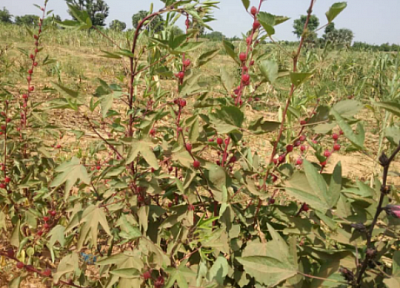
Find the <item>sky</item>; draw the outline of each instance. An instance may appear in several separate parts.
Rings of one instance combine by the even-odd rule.
[[[391,43],[400,44],[400,18],[398,14],[400,10],[400,0],[347,0],[348,6],[334,21],[336,28],[347,28],[353,31],[355,37],[354,40],[374,44]],[[220,0],[219,9],[213,13],[217,20],[211,23],[212,30],[219,31],[228,37],[239,36],[251,28],[252,18],[246,13],[241,0]],[[296,40],[296,36],[292,32],[293,21],[306,13],[311,0],[268,0],[263,3],[261,10],[277,15],[283,15],[292,19],[276,27],[275,40]],[[163,3],[159,0],[105,0],[110,7],[110,11],[107,23],[115,19],[121,20],[131,27],[131,16],[140,10],[148,10],[152,1],[155,9],[163,8]],[[5,7],[15,16],[30,14],[37,14],[41,12],[33,4],[42,5],[43,1],[39,0],[0,0],[0,8]],[[326,23],[325,13],[332,4],[342,0],[317,0],[314,9],[314,13],[320,20],[321,25]],[[67,6],[64,0],[49,0],[48,8],[65,20],[70,18],[67,12]],[[259,0],[251,0],[252,5],[258,5]],[[180,23],[183,29],[183,19]]]

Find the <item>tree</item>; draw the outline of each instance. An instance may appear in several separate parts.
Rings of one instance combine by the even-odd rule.
[[[39,17],[35,15],[26,15],[22,16],[16,16],[15,19],[15,24],[20,25],[34,26],[38,25],[39,19]]]
[[[2,10],[0,10],[0,23],[12,23],[12,17],[13,17],[5,7],[4,6]]]
[[[113,20],[110,25],[110,29],[116,31],[121,32],[126,29],[126,23],[118,20]]]
[[[91,19],[93,25],[98,26],[105,26],[105,20],[108,16],[109,12],[109,7],[104,0],[66,0],[67,3],[76,7],[80,10],[86,10],[89,15]],[[74,20],[76,20],[74,16],[70,11],[67,12],[72,16]]]
[[[159,14],[151,19],[150,20],[149,24],[146,26],[147,30],[154,30],[155,32],[159,32],[163,30],[164,30],[164,19]],[[149,15],[150,14],[146,11],[142,10],[132,16],[132,24],[135,29],[138,27],[139,22]]]
[[[306,15],[302,15],[300,18],[295,20],[293,26],[294,30],[293,33],[299,38],[302,36],[304,27],[307,17]],[[316,38],[316,33],[314,32],[318,27],[320,23],[319,24],[319,19],[315,15],[311,15],[308,25],[308,34],[306,38]]]
[[[171,30],[174,34],[176,36],[180,35],[185,34],[183,30],[179,27],[175,25],[171,27]]]
[[[323,37],[325,41],[329,41],[331,43],[335,46],[350,46],[354,37],[354,35],[352,31],[348,29],[337,29],[339,30],[333,29],[335,30],[332,30],[328,33],[324,34]]]
[[[336,30],[335,28],[335,24],[332,22],[330,23],[329,23],[326,27],[324,31],[325,31],[325,34],[327,34]]]
[[[216,31],[214,31],[208,34],[205,34],[201,37],[208,39],[212,41],[221,41],[226,38],[225,35],[220,32]]]
[[[60,16],[58,15],[54,15],[54,14],[50,17],[48,17],[44,19],[43,25],[46,26],[56,26],[56,22],[60,22],[62,21]]]

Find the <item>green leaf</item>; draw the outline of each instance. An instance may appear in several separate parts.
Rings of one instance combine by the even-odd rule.
[[[141,275],[140,271],[134,268],[124,268],[120,269],[117,269],[110,271],[110,274],[123,278],[127,278],[129,279],[133,278],[137,278]]]
[[[140,152],[141,155],[150,166],[155,169],[159,169],[159,166],[158,161],[153,151],[153,147],[154,145],[152,141],[149,139],[145,138],[140,140],[134,139],[132,140],[131,147],[127,157],[126,162],[128,164],[134,161]]]
[[[167,268],[165,272],[169,273],[169,278],[167,282],[165,284],[165,288],[169,288],[173,286],[176,282],[179,288],[189,288],[188,284],[191,280],[195,278],[196,274],[187,267],[186,266],[187,261],[183,261],[178,268]]]
[[[250,0],[242,0],[242,2],[246,10],[248,10],[248,9],[250,5]]]
[[[76,226],[82,225],[79,236],[79,239],[77,245],[79,251],[82,248],[89,235],[90,235],[92,245],[97,245],[97,241],[99,225],[103,227],[104,231],[111,236],[111,232],[104,211],[104,209],[94,205],[89,205],[84,211],[81,218],[76,219],[79,221],[71,221],[67,228],[66,227],[65,233],[71,232]],[[75,215],[78,217],[78,214]]]
[[[226,52],[236,63],[240,65],[240,61],[239,61],[237,53],[235,53],[234,49],[234,45],[228,41],[226,40],[222,40],[223,46]]]
[[[79,256],[77,252],[72,252],[61,259],[60,263],[59,263],[57,268],[57,272],[53,274],[53,279],[54,283],[58,283],[61,277],[64,275],[71,273],[77,275],[80,273],[79,266]]]
[[[291,83],[296,87],[297,87],[302,84],[307,80],[314,74],[312,73],[290,73]]]
[[[20,221],[19,219],[16,225],[15,225],[11,235],[10,242],[11,245],[18,248],[20,245]]]
[[[69,161],[63,163],[54,170],[60,174],[56,176],[52,182],[51,181],[50,187],[57,187],[65,183],[64,196],[65,201],[68,198],[70,191],[74,184],[80,179],[84,183],[89,185],[91,181],[90,177],[88,174],[85,166],[80,164],[79,158],[74,157]]]
[[[64,233],[65,233],[65,227],[61,225],[57,225],[52,229],[48,235],[49,237],[50,235],[50,239],[48,243],[50,247],[53,247],[56,242],[59,242],[62,247],[63,247],[66,241]]]
[[[373,105],[377,106],[377,107],[385,109],[385,110],[390,112],[399,117],[400,117],[400,104],[396,102],[373,102]]]
[[[264,118],[262,117],[258,119],[251,122],[250,123],[248,129],[254,133],[255,134],[262,134],[275,131],[275,130],[279,129],[279,128],[281,124],[280,122],[264,120]]]
[[[329,184],[328,199],[328,204],[332,207],[336,206],[337,203],[340,197],[340,195],[342,187],[342,166],[340,160],[335,167],[332,176],[331,174],[331,179]]]
[[[354,133],[350,125],[341,117],[339,113],[332,109],[331,112],[332,114],[335,118],[338,124],[344,133],[345,136],[351,141],[353,145],[360,149],[364,149],[365,133],[364,129],[361,123],[358,123],[357,126],[356,133]]]
[[[269,13],[265,12],[260,12],[257,14],[257,18],[258,20],[265,30],[267,32],[268,36],[271,36],[275,34],[275,28],[274,30],[275,20],[275,16]]]
[[[227,275],[229,270],[229,266],[228,262],[225,257],[221,256],[219,256],[216,260],[213,265],[208,272],[207,278],[211,283],[214,279],[215,280],[221,285],[223,285],[226,275]]]
[[[187,42],[182,45],[174,50],[176,52],[180,53],[184,53],[192,51],[198,48],[202,45],[203,45],[203,42]]]
[[[220,73],[221,73],[220,79],[223,86],[227,92],[228,93],[230,93],[232,90],[234,86],[235,81],[235,77],[230,73],[227,71],[225,67],[221,67]]]
[[[21,276],[17,276],[19,277],[16,277],[9,282],[8,287],[9,288],[19,288],[22,280]]]
[[[344,118],[349,118],[357,114],[362,109],[364,105],[360,102],[356,100],[345,100],[339,102],[335,104],[332,108],[337,112]]]
[[[285,280],[297,274],[297,271],[293,265],[289,263],[282,262],[279,260],[271,257],[263,256],[250,256],[246,257],[237,257],[236,260],[241,264],[242,264],[246,273],[255,278],[257,282],[259,282],[270,287],[274,287]]]
[[[300,172],[295,172],[291,178],[286,182],[286,193],[300,201],[305,202],[309,205],[314,209],[323,213],[325,213],[330,208],[326,201],[324,196],[320,194],[314,189],[308,181],[306,175]],[[316,169],[313,167],[308,166],[309,174],[315,173],[310,169]],[[305,160],[303,163],[307,162]],[[317,182],[320,180],[316,180]]]
[[[220,49],[215,49],[210,51],[209,51],[202,54],[198,59],[197,63],[197,67],[200,67],[212,60],[215,56],[219,54]]]
[[[72,90],[68,88],[58,84],[59,83],[52,82],[52,84],[56,90],[62,94],[63,95],[67,97],[78,98],[80,92]]]
[[[326,16],[329,24],[330,23],[347,7],[347,3],[345,2],[339,2],[334,4],[330,7],[330,8],[328,12],[326,12]]]
[[[323,198],[325,200],[324,202],[328,204],[329,198],[328,192],[327,185],[324,179],[317,169],[309,162],[306,160],[304,160],[303,165],[306,177],[310,186],[314,193],[315,194],[319,196],[319,198]]]
[[[385,136],[393,145],[397,146],[400,142],[400,128],[398,127],[387,127],[385,131]]]
[[[258,65],[262,74],[267,82],[272,83],[278,78],[279,70],[278,64],[274,61],[268,60],[263,60],[265,61],[261,61]]]

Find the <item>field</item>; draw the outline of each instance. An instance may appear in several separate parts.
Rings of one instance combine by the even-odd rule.
[[[277,15],[272,22],[265,22],[260,11],[258,26],[254,26],[243,41],[212,41],[195,37],[196,32],[189,29],[183,37],[164,31],[157,36],[150,30],[141,33],[67,29],[48,25],[37,38],[37,27],[31,29],[0,23],[0,95],[2,111],[0,145],[3,176],[0,189],[0,287],[247,287],[354,287],[399,287],[400,283],[400,156],[400,104],[399,53],[358,51],[349,47],[316,47],[302,38],[296,47],[271,42],[258,31],[268,30],[279,21]],[[79,14],[80,26],[88,25],[84,14]],[[192,16],[199,10],[187,8]]]

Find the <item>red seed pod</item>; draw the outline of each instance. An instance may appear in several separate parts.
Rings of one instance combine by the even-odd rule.
[[[223,143],[223,139],[221,138],[217,138],[217,143],[218,145],[222,145]]]
[[[27,94],[23,94],[22,97],[24,99],[28,99],[28,95]]]
[[[344,133],[341,129],[339,132],[340,135],[343,135]]]
[[[247,74],[243,74],[242,77],[242,82],[247,83],[249,82],[250,78],[251,77]]]
[[[43,230],[39,230],[37,233],[37,234],[39,237],[43,235]]]
[[[286,159],[286,155],[280,155],[278,161],[279,159],[279,163],[281,164],[284,163]]]
[[[156,132],[156,131],[153,127],[150,131],[150,135],[152,136],[155,136]]]
[[[46,276],[44,277],[49,277],[51,274],[52,273],[50,269],[48,268],[46,268],[42,273],[42,275]]]
[[[196,160],[193,162],[193,167],[196,169],[200,168],[200,162]]]
[[[239,55],[240,62],[241,61],[243,62],[247,60],[247,54],[243,52],[242,51]]]
[[[186,100],[185,99],[181,99],[179,102],[179,104],[181,107],[185,107],[187,104]]]
[[[186,147],[187,151],[191,152],[192,148],[192,144],[188,143],[186,143]]]
[[[303,126],[307,124],[307,121],[303,120],[302,121],[301,119],[300,124]]]
[[[309,207],[305,202],[302,206],[301,210],[305,212],[309,211],[310,208]]]
[[[237,160],[238,159],[234,156],[233,155],[230,159],[229,163],[235,163]]]
[[[0,183],[0,187],[1,189],[5,189],[6,188],[6,184],[4,183]]]
[[[30,54],[30,59],[33,59],[31,60],[35,59],[35,56],[33,54]]]
[[[33,74],[33,70],[31,69],[29,69],[28,72],[28,74]]]
[[[306,140],[306,136],[302,135],[299,137],[299,139],[302,143],[303,142]]]
[[[183,71],[181,71],[177,74],[177,78],[178,78],[182,80],[183,79],[185,75]]]
[[[292,145],[287,145],[286,150],[288,153],[292,152],[294,148],[294,146]]]
[[[101,170],[101,166],[97,165],[96,168],[97,170]]]
[[[257,30],[260,26],[260,24],[258,20],[255,20],[253,24],[253,30]]]
[[[250,62],[250,66],[253,66],[255,62],[253,61],[255,60],[251,60]]]
[[[270,198],[268,202],[268,203],[272,205],[275,204],[275,199],[274,198]]]
[[[30,92],[33,92],[34,90],[34,86],[30,86],[29,89]]]
[[[247,45],[251,45],[252,41],[252,37],[250,36],[246,38],[246,41]]]
[[[31,80],[31,76],[27,76],[27,81],[30,82],[31,82],[32,78]]]
[[[39,63],[35,62],[34,61],[33,66],[37,67],[35,66],[38,66],[38,64]]]
[[[302,165],[303,163],[303,161],[300,157],[298,160],[297,158],[296,164],[298,165]]]
[[[19,261],[16,265],[17,268],[20,269],[24,268],[25,264],[24,266],[24,263],[20,262]]]
[[[320,163],[321,165],[321,166],[325,167],[327,165],[327,161],[324,161]]]
[[[184,66],[186,67],[190,66],[191,62],[190,59],[186,59],[183,63]]]
[[[341,145],[337,144],[336,143],[333,147],[334,151],[339,151],[341,149]]]
[[[335,133],[333,134],[332,135],[332,139],[336,141],[339,139],[339,135]]]
[[[48,216],[44,216],[43,219],[45,222],[49,221],[50,220]]]
[[[4,179],[5,183],[8,183],[12,180],[8,177],[4,177],[6,178]]]
[[[6,121],[8,123],[9,123],[13,120],[11,118],[7,118]]]
[[[37,40],[38,40],[39,37],[36,35],[34,35],[34,39]]]
[[[297,147],[301,145],[301,141],[299,140],[295,142],[295,146]]]
[[[55,217],[57,213],[55,210],[51,210],[50,212],[49,210],[49,214],[53,217]]]
[[[324,152],[324,156],[328,158],[331,156],[331,152],[329,150],[325,150]]]
[[[144,272],[142,276],[143,276],[144,280],[147,280],[151,278],[151,272],[149,271],[145,271],[147,272]]]
[[[258,9],[254,6],[250,8],[252,9],[250,11],[253,16],[254,16],[258,13]]]
[[[39,51],[40,50],[36,48],[35,51],[35,53],[38,53]]]

